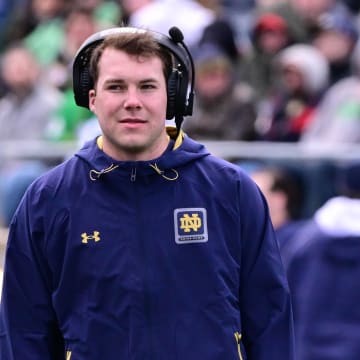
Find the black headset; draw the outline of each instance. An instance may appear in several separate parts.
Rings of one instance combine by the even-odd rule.
[[[175,122],[178,129],[180,128],[184,116],[192,115],[194,92],[194,65],[192,57],[187,47],[183,42],[184,38],[182,32],[176,27],[172,27],[169,31],[169,37],[157,32],[138,28],[126,27],[118,27],[101,31],[94,34],[84,41],[74,58],[73,67],[73,86],[75,101],[78,106],[89,108],[89,92],[94,86],[89,70],[89,64],[92,52],[107,36],[117,35],[131,33],[151,33],[155,40],[172,54],[175,60],[175,65],[169,77],[167,85],[167,104],[166,119],[171,119],[175,118]]]

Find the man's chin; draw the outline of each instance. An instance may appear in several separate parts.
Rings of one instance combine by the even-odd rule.
[[[141,155],[146,154],[149,150],[149,145],[146,143],[142,141],[129,141],[127,142],[123,142],[114,144],[117,151],[120,153],[124,154],[127,158],[136,159],[141,158]]]
[[[140,154],[146,151],[147,149],[147,147],[142,144],[137,143],[134,143],[130,144],[126,144],[118,148],[120,149],[124,152],[131,154]]]

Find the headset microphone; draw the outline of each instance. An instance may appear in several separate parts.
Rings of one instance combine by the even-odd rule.
[[[184,38],[183,34],[179,28],[174,26],[169,29],[169,34],[173,40],[174,42],[179,43],[183,43]]]

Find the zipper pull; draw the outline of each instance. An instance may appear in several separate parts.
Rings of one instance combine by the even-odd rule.
[[[132,168],[131,174],[130,178],[131,182],[135,182],[136,178],[136,168]]]
[[[235,332],[234,335],[236,340],[238,352],[239,358],[241,360],[243,360],[243,357],[241,351],[241,342],[242,334],[238,332]]]

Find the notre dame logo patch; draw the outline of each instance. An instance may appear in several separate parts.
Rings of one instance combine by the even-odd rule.
[[[191,243],[206,242],[208,241],[207,218],[206,209],[202,208],[182,208],[180,209],[175,209],[174,212],[175,234],[175,239],[176,243],[181,244]]]

